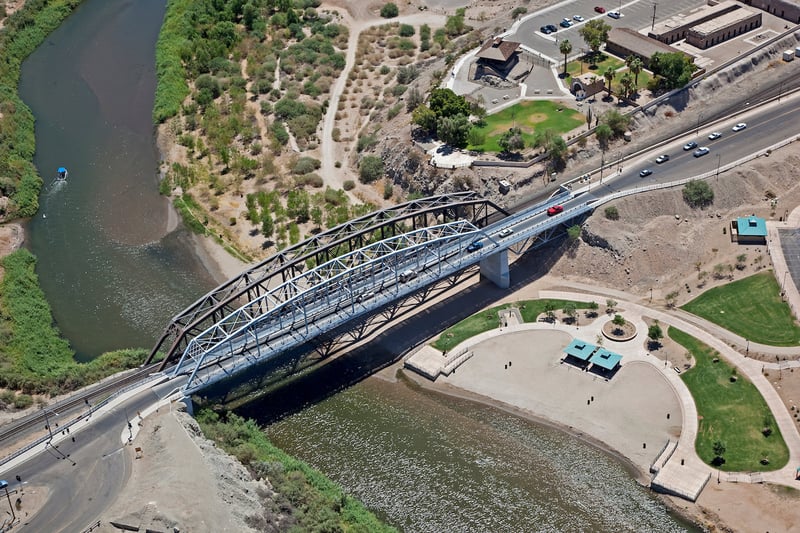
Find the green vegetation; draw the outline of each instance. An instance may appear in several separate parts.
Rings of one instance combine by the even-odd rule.
[[[587,54],[576,60],[572,61],[567,64],[567,74],[572,77],[588,72],[593,72],[599,75],[609,68],[620,69],[625,63],[616,57],[606,54],[597,54],[593,55]]]
[[[651,82],[651,90],[669,90],[684,86],[691,80],[693,72],[698,68],[694,63],[692,58],[681,52],[667,53],[655,52],[650,59],[650,70],[656,75]]]
[[[344,493],[340,487],[306,464],[288,455],[273,445],[263,431],[251,420],[245,420],[233,414],[229,415],[225,423],[216,412],[206,409],[198,414],[197,419],[205,435],[216,442],[225,451],[232,454],[249,469],[255,478],[267,478],[277,493],[275,502],[264,501],[265,505],[276,506],[289,513],[294,520],[294,524],[287,524],[287,531],[315,531],[392,532],[396,530],[384,524],[359,501]]]
[[[2,259],[2,266],[5,271],[0,287],[0,315],[2,319],[0,329],[0,386],[26,393],[56,394],[70,391],[122,370],[135,367],[147,356],[144,350],[123,350],[105,354],[89,363],[79,364],[74,359],[74,353],[53,325],[51,310],[38,284],[38,278],[35,272],[35,257],[26,250],[21,249]]]
[[[618,220],[620,216],[619,217],[619,212],[616,206],[610,206],[605,208],[604,213],[606,218],[610,220]]]
[[[698,207],[703,208],[713,203],[714,193],[710,186],[706,181],[698,180],[690,180],[683,188],[682,193],[684,201],[691,207],[696,208]]]
[[[393,3],[386,3],[381,7],[380,12],[381,17],[386,18],[393,18],[399,16],[399,10],[397,5]]]
[[[771,270],[760,273],[711,289],[684,305],[682,309],[713,322],[751,341],[776,346],[795,346],[800,344],[800,329],[793,319],[789,305],[781,299],[779,286]]]
[[[484,143],[480,145],[468,145],[468,149],[481,151],[502,152],[499,142],[505,132],[512,128],[519,128],[526,145],[534,145],[536,141],[536,131],[552,130],[554,133],[561,134],[571,131],[584,123],[583,115],[577,111],[566,107],[559,103],[550,101],[536,101],[521,102],[485,118],[482,126],[473,126],[473,131],[477,131],[484,135]]]
[[[572,309],[590,309],[590,304],[565,300],[549,299],[527,300],[518,302],[514,304],[506,304],[488,309],[477,314],[470,316],[442,332],[438,339],[432,343],[433,347],[441,351],[448,351],[465,340],[486,331],[498,328],[500,326],[498,312],[509,307],[517,307],[522,317],[524,322],[535,322],[541,314],[549,310],[563,309],[566,307]]]
[[[35,151],[34,118],[30,110],[19,97],[17,90],[21,64],[70,13],[80,4],[80,0],[28,0],[23,7],[5,19],[4,27],[0,33],[0,49],[4,58],[0,63],[0,149],[0,193],[12,200],[7,207],[0,211],[0,218],[5,219],[34,216],[38,209],[38,195],[43,183],[31,161]]]
[[[786,464],[789,458],[788,449],[765,401],[753,384],[736,373],[735,369],[719,358],[717,352],[696,339],[677,329],[670,327],[667,334],[692,354],[696,362],[695,367],[680,375],[692,394],[700,417],[696,449],[699,456],[706,462],[727,471],[767,471],[779,469]]]

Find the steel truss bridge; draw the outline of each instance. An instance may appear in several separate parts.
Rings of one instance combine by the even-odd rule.
[[[189,375],[182,389],[186,395],[302,345],[311,344],[324,355],[346,336],[338,332],[356,329],[355,339],[368,323],[388,309],[390,317],[399,304],[412,296],[422,302],[436,283],[455,283],[468,268],[480,264],[481,273],[502,287],[509,287],[508,249],[520,254],[563,233],[566,222],[586,216],[593,208],[595,197],[573,198],[571,192],[564,189],[554,197],[513,215],[470,191],[416,200],[372,213],[319,234],[278,253],[213,290],[173,318],[147,359],[147,363],[166,348],[160,370],[167,370],[172,376]],[[565,212],[548,217],[546,207],[561,202]]]

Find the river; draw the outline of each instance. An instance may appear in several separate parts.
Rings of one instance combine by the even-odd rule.
[[[28,227],[28,244],[38,258],[38,273],[58,326],[84,361],[113,348],[150,347],[170,317],[214,286],[211,277],[196,256],[191,237],[184,230],[168,231],[168,201],[157,194],[158,159],[151,120],[154,85],[154,46],[165,6],[164,0],[87,0],[24,64],[19,92],[37,117],[35,162],[45,180],[40,212]],[[267,432],[278,445],[323,471],[390,523],[407,531],[678,531],[685,530],[648,491],[640,487],[620,463],[575,438],[492,408],[377,379],[367,379],[269,425]],[[56,167],[63,165],[70,169],[68,184],[52,184]],[[247,406],[258,412],[259,404]]]

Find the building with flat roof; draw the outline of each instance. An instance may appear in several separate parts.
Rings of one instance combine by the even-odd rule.
[[[672,53],[679,52],[693,59],[690,55],[669,45],[633,30],[629,28],[612,28],[608,34],[608,39],[606,45],[606,51],[623,58],[633,55],[638,56],[642,61],[646,69],[649,68],[650,57],[657,52],[664,53]]]
[[[705,49],[750,31],[761,26],[762,22],[762,13],[746,8],[739,8],[726,13],[720,16],[702,23],[689,29],[686,39],[687,43],[698,48]]]
[[[763,10],[769,13],[796,24],[800,24],[800,0],[743,0],[744,4]]]
[[[753,215],[748,217],[740,217],[731,222],[731,240],[741,244],[766,244],[767,231],[765,219]]]
[[[580,339],[573,339],[571,343],[563,350],[566,355],[582,361],[586,362],[598,347]]]
[[[648,34],[648,36],[667,44],[682,40],[687,38],[688,33],[691,28],[735,10],[741,6],[727,0],[722,1],[722,2],[701,6],[688,12],[676,15],[654,25],[653,29]]]

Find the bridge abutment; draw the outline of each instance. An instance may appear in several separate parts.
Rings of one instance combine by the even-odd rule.
[[[485,258],[480,261],[480,271],[481,275],[489,279],[499,287],[504,289],[510,287],[510,279],[508,257],[508,250],[504,249],[499,252],[491,255]]]

